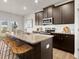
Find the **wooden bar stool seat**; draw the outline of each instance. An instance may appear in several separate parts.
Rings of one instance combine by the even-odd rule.
[[[30,45],[26,44],[23,45],[14,47],[12,47],[12,49],[13,53],[17,54],[21,54],[29,52],[31,49],[32,51],[32,47]]]
[[[13,47],[16,46],[16,42],[10,38],[6,37],[4,40],[4,41],[9,47]]]
[[[7,37],[4,39],[4,42],[10,47],[11,47],[12,52],[16,54],[21,54],[26,53],[31,50],[32,50],[32,46],[29,45],[24,43],[24,44],[21,45],[17,44],[17,42],[11,38]]]

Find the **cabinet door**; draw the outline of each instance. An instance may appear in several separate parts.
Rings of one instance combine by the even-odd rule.
[[[61,36],[63,35],[59,34],[56,34],[52,33],[51,35],[54,35],[53,40],[53,47],[56,48],[61,49],[63,47],[61,45],[63,44],[63,40]]]
[[[61,11],[62,23],[65,24],[70,24],[74,23],[74,4],[72,2],[61,6]]]
[[[61,24],[61,14],[60,7],[54,7],[53,10],[53,14],[54,24]]]
[[[46,8],[44,8],[44,18],[47,18],[48,17],[47,14],[48,9]]]
[[[35,24],[38,25],[42,25],[43,15],[43,11],[36,13],[35,16]]]
[[[74,53],[74,35],[65,35],[64,38],[63,45],[62,46],[64,50],[65,48],[65,50],[70,52],[73,53]]]
[[[53,17],[53,7],[51,6],[49,7],[48,8],[47,12],[48,18]]]
[[[53,16],[53,10],[52,6],[50,6],[45,8],[44,9],[44,18],[49,18]]]

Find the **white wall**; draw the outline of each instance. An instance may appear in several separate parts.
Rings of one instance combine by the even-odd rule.
[[[75,0],[75,57],[78,59],[79,59],[79,0]]]
[[[25,28],[23,29],[28,32],[32,32],[33,28],[34,27],[35,27],[35,14],[31,14],[27,16],[24,16],[24,24],[28,25],[27,24],[27,21],[31,21],[29,20],[33,21],[33,25],[32,23],[28,23],[34,26],[33,27],[29,28],[28,29],[25,25],[24,27]],[[27,29],[28,30],[26,30],[26,29]]]
[[[13,14],[6,12],[0,11],[0,21],[9,21],[7,22],[16,21],[18,24],[18,29],[19,29],[23,30],[24,26],[23,28],[24,18],[24,17],[19,15]],[[11,26],[11,24],[8,25]],[[0,24],[1,24],[1,23],[0,22]]]

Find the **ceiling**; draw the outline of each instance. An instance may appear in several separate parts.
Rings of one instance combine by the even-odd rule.
[[[12,13],[20,15],[28,15],[28,14],[36,12],[38,10],[44,9],[43,8],[53,4],[57,4],[65,1],[67,0],[38,0],[39,2],[37,4],[33,1],[35,0],[7,0],[7,3],[4,2],[4,0],[0,0],[0,11],[3,11]],[[27,7],[25,11],[24,9],[24,5],[25,6]]]

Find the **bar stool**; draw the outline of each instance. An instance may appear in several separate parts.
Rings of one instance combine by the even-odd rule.
[[[21,45],[22,44],[17,44],[16,40],[11,39],[13,38],[8,37],[7,36],[4,40],[5,43],[10,47],[12,52],[18,56],[19,56],[20,59],[24,59],[29,58],[27,56],[31,54],[27,54],[31,51],[32,51],[33,47],[25,43]]]

